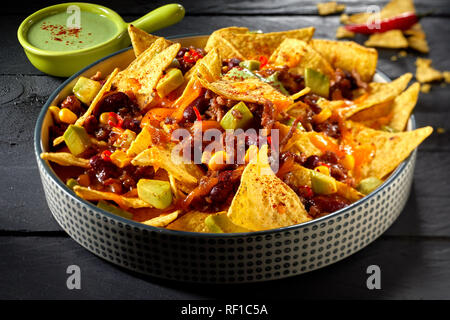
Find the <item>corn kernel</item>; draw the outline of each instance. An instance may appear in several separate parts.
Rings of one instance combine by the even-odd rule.
[[[323,108],[321,112],[313,117],[313,121],[316,123],[322,123],[328,119],[332,114],[332,111],[328,108]]]
[[[100,123],[105,125],[108,124],[109,118],[109,112],[105,112],[100,115],[99,120]]]
[[[213,171],[217,171],[222,169],[226,167],[227,165],[227,155],[225,151],[219,151],[213,154],[208,164],[208,168]]]
[[[355,164],[355,160],[353,156],[354,155],[349,154],[345,154],[345,156],[341,159],[341,163],[347,170],[351,170],[353,169]]]
[[[111,154],[110,158],[112,163],[116,165],[117,167],[122,168],[130,164],[131,162],[131,158],[128,157],[125,151],[117,150],[115,152]]]
[[[56,106],[51,106],[50,105],[49,110],[53,117],[53,120],[59,122],[60,120],[59,121],[59,116],[60,108]]]
[[[258,147],[255,145],[250,145],[246,152],[245,157],[245,163],[248,163],[257,157],[258,153]]]
[[[72,111],[67,108],[64,108],[60,110],[58,114],[59,118],[60,121],[69,124],[73,124],[76,122],[77,118],[77,117]]]
[[[323,165],[319,165],[321,166],[317,166],[314,170],[328,176],[330,175],[330,170],[327,166]]]

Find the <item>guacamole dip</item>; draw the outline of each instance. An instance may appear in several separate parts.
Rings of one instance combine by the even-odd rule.
[[[69,51],[83,49],[97,45],[110,39],[117,33],[117,28],[114,23],[104,16],[86,11],[81,11],[80,24],[80,28],[69,28],[67,25],[67,20],[71,14],[64,12],[60,12],[42,19],[33,24],[30,28],[27,35],[28,41],[34,46],[41,49],[55,51]]]

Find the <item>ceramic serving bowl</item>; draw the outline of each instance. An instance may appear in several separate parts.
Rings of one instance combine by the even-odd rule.
[[[48,206],[59,225],[78,243],[96,255],[115,264],[140,273],[162,278],[192,282],[213,283],[236,283],[272,280],[305,273],[332,264],[349,256],[363,248],[380,236],[396,219],[404,207],[410,192],[416,156],[416,150],[396,169],[376,191],[347,207],[328,215],[303,224],[259,232],[227,234],[182,232],[153,227],[125,219],[100,209],[93,204],[78,197],[58,178],[48,163],[39,157],[40,153],[48,150],[48,129],[52,120],[47,108],[59,102],[68,95],[79,76],[91,76],[99,70],[106,75],[116,67],[126,67],[134,58],[134,52],[129,48],[102,59],[74,75],[60,86],[50,97],[40,113],[35,130],[35,152]],[[181,42],[183,46],[192,45],[203,48],[208,36],[192,36],[172,40]],[[375,80],[380,82],[390,80],[385,76],[377,72]],[[408,125],[409,130],[416,128],[412,116]]]

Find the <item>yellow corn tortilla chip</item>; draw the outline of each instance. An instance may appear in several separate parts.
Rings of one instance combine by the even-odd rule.
[[[376,105],[358,112],[351,116],[350,119],[353,121],[361,122],[364,121],[369,121],[382,117],[388,116],[391,112],[393,109],[393,105],[392,101],[387,101]]]
[[[312,170],[304,167],[298,164],[294,164],[293,168],[286,178],[289,182],[298,187],[303,186],[307,186],[311,187],[311,172]],[[365,196],[359,192],[355,189],[348,185],[339,181],[335,180],[336,186],[337,186],[337,190],[336,194],[352,202],[355,202]]]
[[[308,157],[312,155],[321,155],[322,151],[314,145],[311,139],[312,135],[317,134],[314,132],[306,132],[296,129],[292,136],[282,148],[281,152],[288,151],[296,153],[301,153]],[[281,142],[289,131],[291,127],[280,123],[277,121],[273,127],[279,130],[279,138]]]
[[[391,48],[408,48],[408,43],[407,39],[403,35],[402,30],[390,30],[382,33],[377,33],[370,35],[369,39],[363,43],[366,46],[372,47]]]
[[[392,133],[371,129],[355,122],[347,121],[346,126],[351,128],[351,134],[354,141],[361,145],[371,145],[375,146],[375,153],[371,161],[361,166],[361,179],[369,177],[375,177],[382,179],[395,169],[402,161],[406,159],[413,150],[427,137],[431,134],[433,130],[430,126],[406,132]]]
[[[190,211],[180,217],[166,227],[167,229],[183,231],[194,232],[202,232],[206,233],[210,232],[204,221],[211,214],[198,211]]]
[[[76,157],[70,153],[66,152],[45,152],[40,155],[41,159],[57,163],[58,164],[64,166],[75,166],[85,168],[89,168],[89,161],[90,160],[77,157]]]
[[[310,68],[319,71],[333,79],[334,75],[334,71],[330,63],[309,45],[304,41],[296,39],[291,39],[289,38],[284,40],[270,58],[269,63],[273,65],[281,66],[286,65],[290,68],[290,72],[303,75],[305,68]]]
[[[146,202],[138,198],[132,198],[126,197],[110,192],[104,192],[95,190],[80,186],[74,186],[73,191],[80,197],[86,200],[96,201],[103,200],[108,200],[116,202],[119,206],[127,208],[148,208],[152,206]]]
[[[175,220],[179,215],[181,211],[177,209],[177,211],[167,214],[163,214],[159,216],[146,221],[144,221],[141,223],[148,225],[156,227],[165,227]]]
[[[441,72],[431,67],[431,63],[432,63],[431,59],[417,58],[416,62],[415,63],[417,68],[416,69],[416,75],[415,73],[416,78],[420,83],[424,83],[442,80],[443,76]]]
[[[236,34],[245,33],[249,32],[248,28],[238,27],[230,27],[217,30],[210,35],[206,44],[205,49],[208,52],[216,47],[219,50],[220,54],[223,59],[235,58],[244,59],[244,58],[237,48],[236,48],[226,39],[233,36]]]
[[[410,47],[422,53],[428,53],[429,51],[429,47],[426,39],[421,37],[416,36],[412,36],[407,38],[408,43],[409,47]]]
[[[268,100],[272,102],[280,111],[288,108],[293,102],[292,98],[284,95],[270,85],[256,78],[249,78],[239,81],[223,78],[213,82],[209,82],[198,72],[198,78],[202,85],[204,87],[225,98],[233,100],[263,104]]]
[[[412,77],[412,73],[407,73],[390,82],[386,83],[381,83],[373,82],[369,84],[369,89],[368,94],[356,99],[353,104],[336,109],[343,117],[348,118],[357,113],[368,108],[390,101],[396,98],[406,87]]]
[[[377,51],[372,48],[366,48],[352,41],[338,41],[319,39],[312,39],[309,44],[318,52],[335,68],[340,68],[349,71],[356,70],[361,77],[362,80],[367,82],[371,81],[376,70],[378,55]]]
[[[198,61],[194,67],[198,72],[202,74],[205,79],[210,82],[217,80],[221,77],[222,73],[222,60],[218,48],[213,48],[206,56]]]
[[[355,33],[346,29],[345,27],[341,26],[339,26],[336,31],[336,38],[338,39],[349,38],[353,38],[355,37]]]
[[[152,139],[150,131],[147,126],[144,126],[139,134],[135,138],[126,152],[127,156],[132,157],[134,157],[142,152],[148,148],[149,148],[152,143]]]
[[[393,104],[392,117],[390,121],[389,126],[395,130],[399,131],[403,131],[405,128],[412,112],[417,102],[420,88],[420,84],[417,82],[412,84],[409,88],[397,97],[395,99]]]
[[[96,107],[99,102],[105,93],[110,90],[111,87],[113,82],[117,76],[119,72],[119,68],[115,68],[111,74],[109,76],[104,84],[91,103],[89,107],[83,115],[79,117],[75,123],[75,125],[83,126],[85,120],[92,114]]]
[[[265,144],[261,149],[257,157],[250,162],[245,169],[242,175],[240,185],[236,194],[233,199],[227,214],[231,221],[237,225],[249,229],[258,231],[282,227],[302,223],[311,220],[296,193],[274,174],[269,164],[267,156],[268,147]]]
[[[442,73],[445,81],[446,83],[450,83],[450,71],[443,71]]]
[[[374,22],[376,18],[382,19],[391,18],[407,12],[415,12],[414,3],[413,5],[413,0],[392,0],[380,11],[379,16],[377,14],[373,14],[365,12],[361,13],[354,14],[348,17],[345,23],[357,24],[361,23]]]
[[[137,155],[131,162],[134,166],[151,166],[155,167],[155,172],[157,168],[162,168],[165,170],[177,180],[193,187],[196,186],[199,180],[203,175],[202,171],[195,163],[191,163],[184,159],[176,152],[176,148],[172,148],[169,146],[153,146]]]
[[[136,57],[138,56],[147,49],[158,39],[163,39],[163,38],[156,36],[150,34],[130,24],[128,27],[128,33],[130,37],[133,49]],[[172,42],[168,40],[164,39],[167,43],[168,47]]]
[[[167,68],[176,56],[181,46],[178,42],[167,47],[166,39],[160,38],[155,41],[152,45],[135,59],[127,68],[118,74],[113,84],[118,90],[123,92],[130,91],[134,92],[140,108],[143,109],[151,103],[155,95],[153,91],[162,75],[164,70]]]
[[[339,13],[345,10],[346,6],[342,4],[338,4],[337,2],[333,1],[325,3],[318,3],[317,6],[319,14],[323,16],[332,14]]]
[[[310,27],[308,28],[298,29],[286,31],[267,33],[241,33],[230,36],[225,36],[228,41],[240,52],[245,59],[257,59],[261,56],[270,57],[283,41],[289,38],[308,42],[312,37],[316,28]]]

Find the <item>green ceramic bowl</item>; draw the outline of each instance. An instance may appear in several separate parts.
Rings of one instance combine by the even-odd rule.
[[[38,11],[26,18],[21,24],[18,30],[18,39],[31,63],[39,70],[50,75],[64,77],[70,76],[91,63],[130,45],[130,39],[127,32],[127,28],[129,24],[133,25],[148,32],[152,32],[179,22],[184,16],[185,10],[180,4],[169,4],[156,9],[142,17],[130,23],[126,23],[117,13],[110,9],[99,5],[87,3],[64,3],[45,8]],[[77,5],[82,11],[86,11],[106,17],[116,25],[117,31],[114,36],[105,42],[83,49],[71,51],[51,51],[38,48],[30,43],[27,38],[28,31],[33,24],[48,16],[65,11],[72,5]]]

